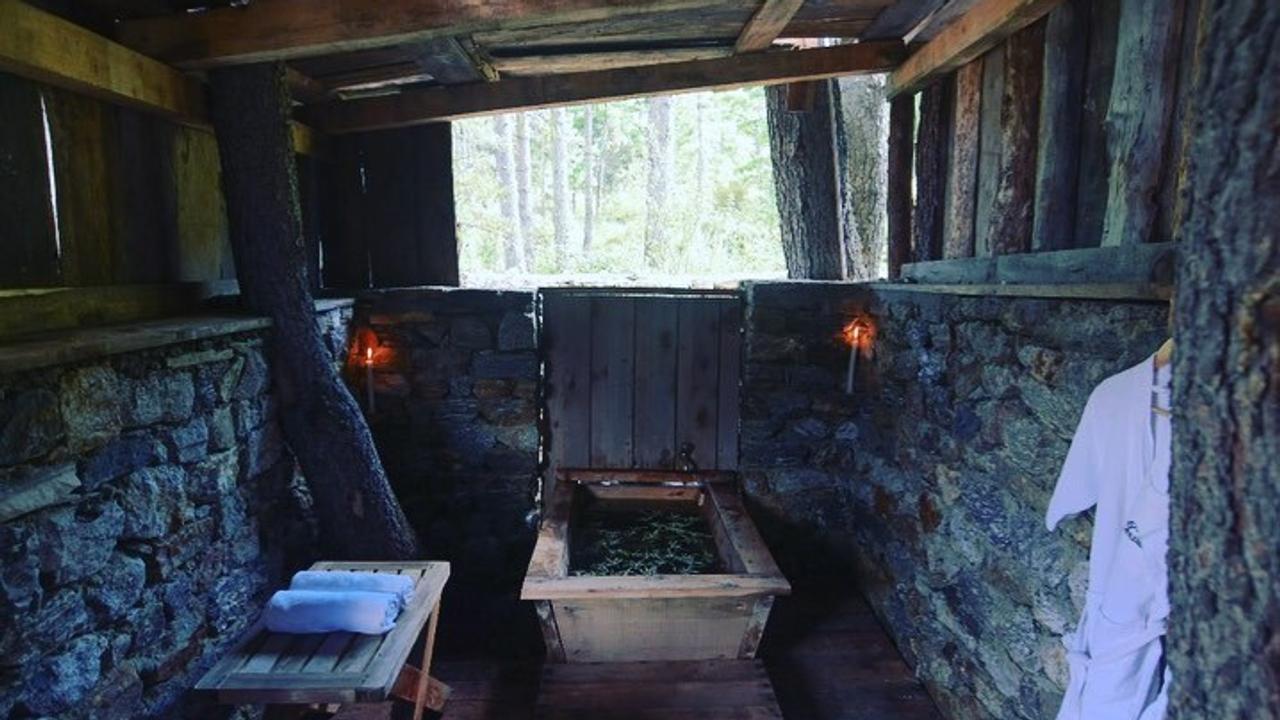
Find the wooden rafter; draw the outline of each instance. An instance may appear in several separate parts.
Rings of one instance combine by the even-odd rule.
[[[963,15],[958,17],[910,57],[889,76],[888,93],[890,97],[918,91],[934,79],[970,62],[1019,30],[1034,22],[1055,7],[1061,0],[979,0]]]
[[[105,101],[126,105],[167,116],[188,124],[205,124],[204,95],[200,83],[164,64],[111,41],[80,26],[16,0],[0,0],[0,70],[86,94]]]
[[[302,110],[303,119],[326,132],[341,133],[404,126],[505,111],[716,88],[785,83],[800,80],[885,71],[897,65],[904,53],[900,43],[863,43],[808,50],[770,52],[708,60],[673,63],[663,65],[502,80],[498,82],[406,91],[397,95],[348,101],[333,101]]]
[[[549,23],[582,22],[607,19],[621,15],[706,6],[707,0],[492,0],[484,3],[469,0],[259,0],[242,7],[226,7],[193,14],[175,14],[120,23],[117,33],[122,43],[182,68],[204,68],[281,59],[289,59],[415,42],[445,35],[467,35],[483,30],[516,28]]]
[[[780,35],[804,3],[804,0],[765,0],[743,29],[735,44],[735,51],[740,53],[761,51],[769,48]]]

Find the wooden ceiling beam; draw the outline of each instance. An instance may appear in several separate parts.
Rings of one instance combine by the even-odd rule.
[[[890,74],[887,89],[889,98],[906,93],[917,92],[934,80],[977,58],[1016,32],[1036,21],[1056,6],[1061,0],[979,0],[965,13],[957,17]]]
[[[345,52],[383,46],[411,43],[447,35],[466,35],[485,30],[518,28],[544,24],[600,21],[623,15],[707,6],[707,0],[459,0],[258,0],[243,6],[217,8],[203,12],[124,21],[116,29],[121,42],[145,54],[182,68],[197,69]]]
[[[896,66],[905,54],[901,43],[894,42],[879,43],[862,43],[806,50],[769,52],[651,66],[500,80],[496,82],[405,91],[397,95],[348,101],[333,101],[299,110],[302,119],[331,134],[406,126],[507,111],[709,89],[783,83],[864,73],[884,72]]]
[[[761,6],[743,28],[735,44],[735,52],[742,53],[762,51],[769,48],[782,33],[795,15],[804,4],[805,0],[765,0]]]
[[[147,57],[80,26],[16,0],[0,0],[0,70],[107,102],[162,116],[189,126],[208,129],[204,88],[199,81],[163,63]],[[301,153],[310,154],[324,148],[323,138],[309,128],[295,122],[291,130]]]

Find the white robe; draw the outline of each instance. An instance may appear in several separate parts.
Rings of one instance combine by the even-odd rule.
[[[1153,413],[1152,404],[1168,409],[1169,367],[1162,368],[1156,379],[1153,357],[1104,381],[1091,393],[1045,516],[1050,531],[1064,518],[1096,505],[1085,608],[1076,631],[1064,637],[1071,676],[1057,720],[1159,720],[1165,715],[1170,677],[1163,661],[1163,636],[1169,611],[1167,553],[1169,516],[1168,479],[1171,452],[1169,416]]]

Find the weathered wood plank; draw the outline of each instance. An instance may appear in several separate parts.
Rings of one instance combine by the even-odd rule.
[[[0,286],[13,287],[56,285],[61,280],[53,202],[47,166],[41,95],[37,85],[22,78],[0,75],[0,103],[4,116],[0,126]]]
[[[528,75],[544,75],[582,72],[703,60],[727,57],[733,52],[728,47],[710,46],[703,47],[647,49],[641,50],[622,50],[496,55],[492,57],[492,66],[505,77]]]
[[[265,0],[242,7],[215,8],[199,14],[173,14],[121,22],[116,32],[122,43],[182,68],[203,68],[314,56],[409,43],[444,36],[463,36],[486,30],[609,19],[615,16],[640,12],[704,6],[699,0],[561,0],[546,2],[511,0],[476,2],[465,0],[387,0],[374,4],[358,0]]]
[[[988,256],[992,254],[990,243],[992,224],[992,218],[1001,165],[1002,140],[1001,125],[1004,92],[1005,64],[1005,45],[1001,44],[991,50],[983,57],[982,70],[982,83],[979,116],[979,156],[977,182],[975,194],[975,256]]]
[[[732,472],[702,469],[695,472],[689,472],[670,470],[649,470],[645,469],[625,470],[561,467],[556,475],[570,482],[585,484],[602,483],[628,483],[661,484],[681,483],[696,484],[732,482],[736,476]]]
[[[1044,68],[1036,166],[1036,180],[1031,251],[1070,249],[1076,241],[1075,222],[1079,167],[1082,113],[1088,57],[1088,22],[1091,0],[1066,0],[1047,16],[1045,28]]]
[[[735,51],[739,53],[755,52],[766,49],[777,39],[806,0],[765,0],[744,27],[735,44]]]
[[[923,47],[919,49],[890,74],[887,88],[890,96],[922,90],[930,82],[975,59],[1052,10],[1059,0],[978,0],[964,14],[948,25]]]
[[[524,584],[522,599],[543,599],[558,600],[592,598],[637,599],[735,597],[787,594],[790,590],[789,582],[779,576],[738,574],[704,574],[697,575],[599,576],[572,576],[560,578],[528,577]]]
[[[53,150],[53,159],[58,186],[59,229],[62,251],[62,281],[69,285],[105,285],[115,281],[115,257],[112,246],[109,192],[111,183],[106,151],[112,132],[110,128],[114,115],[110,106],[84,95],[57,88],[45,88],[43,94],[47,111]]]
[[[1107,209],[1102,232],[1103,246],[1152,241],[1156,225],[1160,184],[1164,172],[1174,110],[1181,25],[1186,0],[1135,0],[1121,5],[1116,55],[1116,72],[1107,112],[1108,148],[1112,162],[1108,188]]]
[[[947,129],[949,125],[951,85],[949,78],[941,78],[921,91],[920,118],[917,130],[915,187],[916,193],[912,227],[913,259],[918,262],[942,258],[943,229],[947,168]]]
[[[904,51],[897,43],[859,43],[832,47],[790,51],[764,52],[718,59],[666,64],[643,68],[628,68],[542,77],[519,78],[461,86],[404,91],[398,95],[327,103],[303,109],[304,120],[326,132],[339,133],[418,124],[522,108],[531,109],[591,101],[683,92],[709,88],[725,88],[782,83],[888,70],[900,60]]]
[[[693,445],[692,457],[698,468],[712,469],[716,467],[717,455],[717,440],[719,345],[719,305],[717,301],[705,299],[688,299],[681,302],[679,310],[678,363],[676,430],[677,452],[686,442]]]
[[[588,337],[584,336],[583,329],[591,327],[591,298],[567,296],[550,293],[543,295],[544,339],[548,376],[544,392],[548,410],[549,453],[547,479],[544,483],[544,493],[550,493],[557,468],[586,466],[590,464],[591,361]]]
[[[0,69],[107,100],[162,114],[184,122],[205,123],[204,95],[200,83],[164,64],[54,15],[42,11],[19,0],[0,0]]]
[[[592,300],[591,342],[590,466],[605,468],[630,468],[633,463],[634,361],[634,333],[635,301],[628,298],[602,298]]]
[[[951,135],[949,145],[950,158],[948,165],[942,258],[970,257],[974,255],[975,241],[975,213],[980,136],[980,111],[983,62],[980,57],[956,70],[953,85]]]
[[[933,12],[943,5],[946,0],[898,0],[880,11],[860,37],[866,40],[885,40],[902,38]]]
[[[1108,155],[1106,117],[1115,71],[1115,57],[1120,0],[1091,0],[1088,24],[1088,56],[1081,121],[1075,220],[1074,224],[1078,247],[1095,247],[1100,244],[1106,209],[1111,164]]]
[[[1146,243],[1102,248],[1083,248],[978,258],[968,258],[911,264],[904,267],[903,277],[922,284],[1083,284],[1154,283],[1167,273],[1163,270],[1172,265],[1175,243]]]
[[[719,329],[720,342],[719,355],[717,434],[717,456],[716,467],[720,470],[734,470],[738,469],[740,408],[740,382],[742,359],[742,304],[735,298],[733,302],[722,303],[720,308]]]
[[[672,469],[676,458],[676,438],[678,306],[681,301],[668,298],[636,299],[635,328],[635,364],[634,467],[651,469]]]
[[[1200,40],[1201,16],[1207,4],[1202,0],[1185,0],[1185,11],[1182,19],[1181,46],[1179,53],[1176,97],[1164,172],[1162,176],[1157,227],[1153,242],[1182,240],[1182,226],[1185,220],[1188,207],[1185,189],[1188,183],[1189,155],[1188,149],[1193,138],[1197,110],[1191,102],[1193,82],[1199,65],[1202,50]]]
[[[1005,75],[1001,115],[1001,150],[998,180],[991,217],[988,246],[993,254],[1000,255],[1029,251],[1033,224],[1038,126],[1043,72],[1044,22],[1036,22],[1013,35],[1006,44]]]
[[[902,95],[892,99],[890,103],[886,196],[888,249],[888,273],[890,280],[899,277],[902,267],[911,260],[912,167],[915,115],[914,96]]]

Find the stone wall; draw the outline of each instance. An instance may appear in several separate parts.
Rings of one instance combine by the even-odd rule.
[[[451,561],[452,573],[443,603],[442,646],[465,645],[468,650],[489,646],[498,653],[539,648],[532,612],[518,602],[518,592],[532,548],[535,500],[540,457],[539,382],[535,296],[532,292],[419,288],[373,292],[360,297],[356,307],[355,330],[357,339],[375,335],[375,409],[371,423],[382,458],[406,513],[422,539],[427,557]],[[356,366],[350,378],[354,393],[367,405],[364,370]]]
[[[748,286],[741,456],[744,480],[763,527],[793,581],[838,577],[839,565],[852,566],[873,607],[946,714],[956,718],[1041,719],[1055,714],[1066,675],[1060,636],[1075,623],[1085,590],[1090,520],[1070,520],[1051,535],[1042,517],[1087,394],[1100,380],[1138,362],[1158,347],[1165,334],[1167,308],[1162,304],[1014,298],[976,298],[821,283],[761,283]],[[841,326],[859,312],[875,319],[874,357],[861,361],[854,396],[842,392],[849,349],[838,340]]]
[[[266,330],[212,337],[64,365],[0,375],[0,717],[209,717],[214,710],[188,690],[256,615],[269,592],[308,558],[313,538],[308,495],[281,440],[263,347]],[[335,352],[345,346],[349,309],[336,309],[320,316]]]

